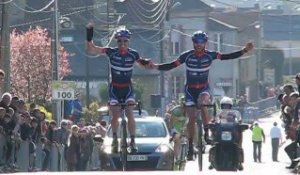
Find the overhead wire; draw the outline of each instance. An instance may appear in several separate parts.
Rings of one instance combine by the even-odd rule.
[[[169,32],[165,32],[164,36],[158,40],[154,41],[150,41],[146,39],[144,39],[140,34],[139,36],[142,40],[148,43],[154,44],[159,43],[168,37],[171,32],[171,30],[167,31]]]
[[[0,5],[3,5],[13,2],[13,0],[10,0],[2,2],[1,1]]]
[[[148,24],[152,24],[156,23],[159,19],[161,19],[164,14],[165,14],[168,3],[167,5],[167,1],[162,5],[161,6],[161,7],[159,11],[153,15],[151,16],[145,16],[141,11],[136,8],[133,7],[131,3],[128,3],[128,6],[130,9],[136,16],[141,22]],[[154,18],[156,16],[158,15],[160,16],[156,17],[157,18],[151,21],[147,21],[141,18],[141,16],[145,18],[150,19]]]
[[[135,3],[138,1],[132,1],[132,3],[136,4],[138,7],[144,11],[149,12],[153,12],[157,10],[157,8],[159,8],[164,1],[159,1],[155,7],[149,10],[144,8],[143,6],[140,6],[140,3]],[[140,2],[142,2],[141,0]]]
[[[51,5],[56,1],[54,0],[53,0],[46,5],[40,9],[31,11],[29,10],[27,10],[19,6],[14,2],[12,2],[13,5],[19,9],[25,12],[30,13],[46,12],[53,12],[51,11],[43,11],[50,7],[50,5]]]
[[[158,2],[153,2],[155,1],[147,2],[144,0],[139,0],[145,4],[150,5],[152,5],[156,3],[160,3]],[[162,1],[164,0],[160,0]]]

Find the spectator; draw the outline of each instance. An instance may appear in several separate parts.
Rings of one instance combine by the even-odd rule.
[[[300,93],[300,73],[297,73],[295,79],[295,84],[296,82],[298,92]]]
[[[90,134],[86,128],[83,128],[79,130],[79,156],[80,154],[79,161],[77,163],[77,170],[80,171],[85,171],[87,167],[87,162],[89,161],[92,150],[90,139],[89,133]]]
[[[5,76],[5,72],[1,69],[0,70],[0,93],[2,93],[2,90],[1,89],[3,85]]]
[[[75,99],[72,102],[72,114],[73,120],[75,123],[79,122],[79,121],[82,117],[82,112],[83,114],[82,107],[81,103],[79,99],[80,93],[76,93],[75,95]]]
[[[72,133],[71,134],[68,139],[67,143],[68,149],[67,147],[66,155],[67,167],[68,171],[74,171],[76,170],[76,166],[79,160],[79,150],[80,150],[78,134],[79,128],[77,125],[73,125],[71,128]]]
[[[261,161],[261,152],[262,142],[265,142],[265,135],[263,130],[260,126],[259,128],[258,122],[254,122],[254,127],[253,125],[249,128],[252,130],[252,134],[253,150],[253,157],[255,162],[257,162],[257,159],[260,163]]]
[[[272,148],[272,160],[275,162],[279,161],[278,160],[278,152],[279,146],[282,142],[282,136],[280,128],[277,126],[277,122],[275,122],[274,121],[273,126],[270,131],[271,142]]]
[[[9,112],[9,106],[12,100],[12,95],[10,93],[6,92],[2,95],[2,98],[0,102],[0,107],[2,107],[6,109],[6,112]]]

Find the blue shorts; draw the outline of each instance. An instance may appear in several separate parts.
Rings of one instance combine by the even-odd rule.
[[[125,103],[129,101],[135,102],[133,90],[132,85],[130,85],[127,87],[116,87],[111,84],[110,83],[109,92],[109,104],[111,105],[115,105],[119,103]]]
[[[204,94],[208,94],[210,97],[210,90],[209,86],[207,86],[203,88],[191,88],[186,85],[185,88],[185,105],[188,106],[193,106],[197,104],[198,99],[200,95]]]

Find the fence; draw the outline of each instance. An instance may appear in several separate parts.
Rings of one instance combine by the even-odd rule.
[[[25,141],[18,138],[7,138],[0,134],[0,173],[7,172],[8,167],[10,167],[8,172],[15,171],[24,172],[33,171],[37,171],[42,170],[43,163],[47,152],[43,151],[43,147],[42,143],[37,143],[34,152],[31,153],[32,149],[29,141]],[[47,171],[54,171],[52,172],[61,171],[67,171],[67,163],[65,159],[64,153],[65,147],[61,144],[53,143],[48,147],[49,151],[49,158]],[[100,164],[99,149],[102,143],[97,142],[93,142],[93,151],[91,155],[89,162],[88,160],[87,170],[100,170]],[[8,144],[12,150],[10,156],[6,157],[8,149]]]
[[[276,111],[278,107],[277,97],[271,97],[264,99],[263,99],[256,102],[250,103],[246,106],[242,108],[236,107],[233,108],[241,112],[243,121],[248,123],[252,123],[255,120],[259,118],[263,117]]]

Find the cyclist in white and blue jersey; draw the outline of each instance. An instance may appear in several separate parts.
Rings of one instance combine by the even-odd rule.
[[[138,52],[130,48],[129,47],[129,41],[131,34],[131,32],[125,28],[120,29],[116,31],[114,37],[117,41],[117,48],[107,47],[100,47],[95,45],[92,40],[93,36],[93,24],[88,24],[86,29],[87,33],[87,41],[86,45],[89,53],[94,54],[106,54],[109,58],[110,67],[111,73],[111,80],[109,88],[109,103],[110,109],[112,113],[112,119],[111,123],[113,134],[113,138],[112,147],[114,152],[116,152],[118,148],[117,132],[119,124],[118,119],[120,116],[120,107],[116,104],[123,103],[134,104],[135,102],[133,89],[131,80],[133,68],[134,64],[136,63],[141,66],[146,68],[149,63],[149,60],[141,58],[138,53]],[[130,146],[135,151],[135,121],[133,115],[133,110],[134,106],[130,105],[126,107],[126,115],[128,119],[128,126],[131,139]]]
[[[183,53],[176,59],[170,63],[158,64],[150,63],[153,65],[150,67],[163,71],[167,71],[177,67],[185,63],[186,69],[185,99],[186,112],[189,119],[187,127],[188,129],[189,147],[188,156],[188,160],[193,160],[193,141],[195,130],[195,123],[196,119],[197,109],[195,105],[200,104],[209,104],[211,100],[209,89],[209,80],[208,82],[209,72],[210,68],[213,61],[217,59],[224,60],[228,60],[237,58],[250,51],[253,49],[253,44],[249,41],[244,48],[238,51],[232,53],[226,54],[222,54],[218,52],[206,50],[206,46],[208,39],[208,37],[206,33],[202,31],[198,31],[193,34],[192,39],[194,48],[193,50],[189,50]],[[210,143],[207,124],[209,123],[208,108],[201,106],[201,115],[204,127],[204,137],[206,142]]]

